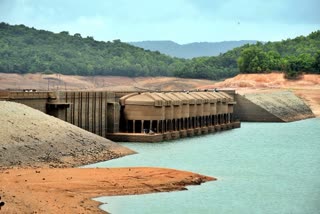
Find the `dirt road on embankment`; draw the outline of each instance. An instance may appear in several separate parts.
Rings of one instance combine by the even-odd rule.
[[[1,209],[0,213],[12,214],[21,213],[103,213],[98,207],[99,203],[90,199],[93,197],[113,195],[143,194],[148,193],[184,190],[186,185],[197,185],[215,178],[199,175],[194,173],[170,169],[150,168],[114,168],[110,169],[70,168],[76,166],[112,159],[135,153],[131,150],[65,122],[19,103],[0,101],[0,195],[5,204]]]

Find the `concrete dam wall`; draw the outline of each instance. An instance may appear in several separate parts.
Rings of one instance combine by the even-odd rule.
[[[241,121],[254,122],[289,122],[303,119],[312,118],[314,117],[314,115],[309,107],[298,97],[293,93],[289,91],[278,91],[280,92],[266,93],[261,93],[241,95],[237,94],[235,96],[235,100],[237,103],[234,110],[236,118]]]
[[[112,133],[114,132],[118,132],[119,128],[119,103],[115,101],[115,93],[110,91],[106,92],[91,92],[87,91],[65,92],[6,92],[0,92],[0,101],[3,100],[21,103],[70,123],[86,130],[104,137],[106,137],[108,132]]]

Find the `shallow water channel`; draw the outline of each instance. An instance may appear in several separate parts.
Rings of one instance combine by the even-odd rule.
[[[119,213],[123,214],[166,213],[216,213],[221,214],[225,213],[236,214],[240,213],[279,214],[283,213],[298,214],[315,214],[320,212],[320,118],[288,123],[242,123],[242,128],[203,136],[167,142],[150,144],[142,143],[120,143],[140,153],[135,155],[87,166],[88,167],[112,167],[149,166],[164,167],[190,171],[215,177],[219,180],[196,186],[188,186],[188,191],[127,196],[103,197],[94,199],[105,203],[100,208],[114,214]]]

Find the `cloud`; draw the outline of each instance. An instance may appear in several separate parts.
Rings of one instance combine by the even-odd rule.
[[[65,31],[72,33],[80,33],[84,36],[92,36],[100,40],[107,40],[120,39],[124,41],[151,40],[172,40],[182,43],[198,41],[213,41],[246,39],[271,40],[279,40],[285,37],[305,34],[320,28],[320,14],[317,10],[320,6],[320,0],[307,0],[303,1],[295,0],[258,0],[254,1],[244,0],[164,0],[160,1],[140,0],[93,0],[89,1],[81,0],[43,0],[39,1],[29,0],[0,0],[0,20],[13,24],[23,24],[37,28],[56,32]]]
[[[209,17],[220,20],[239,20],[253,23],[264,22],[270,22],[286,24],[320,24],[320,15],[319,11],[320,5],[320,0],[304,0],[306,1],[296,0],[257,0],[253,1],[247,0],[227,0],[223,1],[195,0],[186,0],[191,4],[199,11],[201,11]]]

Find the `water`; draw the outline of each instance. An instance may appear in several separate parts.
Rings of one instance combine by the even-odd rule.
[[[189,186],[187,191],[129,196],[103,197],[95,199],[104,203],[100,208],[112,213],[131,214],[137,213],[141,214],[148,213],[201,213],[236,214],[240,213],[279,214],[313,214],[320,213],[320,118],[288,123],[242,123],[242,128],[204,136],[156,144],[126,143],[121,144],[139,152],[139,154],[89,166],[104,167],[151,166],[164,167],[190,171],[218,178],[218,181],[210,182],[197,186]]]

